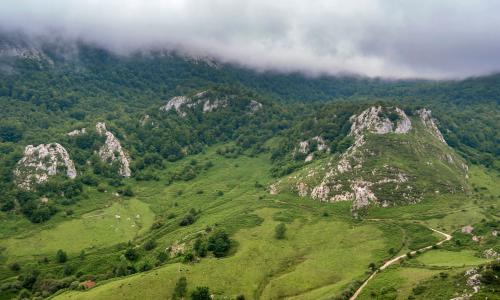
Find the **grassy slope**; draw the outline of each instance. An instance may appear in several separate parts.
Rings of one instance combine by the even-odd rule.
[[[463,286],[457,288],[455,280],[448,279],[472,267],[486,263],[490,260],[478,257],[478,252],[465,248],[459,251],[433,250],[425,253],[407,263],[384,270],[371,281],[358,299],[407,299],[412,293],[412,289],[418,286],[423,282],[434,282],[434,290],[428,287],[425,292],[419,295],[413,295],[418,299],[427,299],[431,297],[437,299],[453,297],[456,292],[460,293]],[[500,189],[497,183],[499,174],[495,172],[490,172],[474,165],[470,170],[470,180],[475,192],[467,197],[450,198],[446,197],[432,201],[428,200],[416,206],[411,206],[371,211],[370,216],[390,219],[395,218],[399,215],[402,219],[414,219],[419,222],[435,228],[439,228],[451,233],[465,225],[477,223],[484,219],[499,220],[499,216],[495,215],[496,209],[500,203]],[[443,278],[437,275],[442,272],[447,273],[449,277]]]
[[[85,214],[80,218],[64,222],[52,228],[21,238],[11,238],[3,241],[3,245],[6,249],[4,255],[13,260],[23,259],[27,256],[41,256],[52,255],[59,249],[63,249],[70,254],[77,254],[82,250],[87,250],[97,247],[103,247],[131,240],[138,235],[144,234],[153,222],[153,214],[146,203],[134,199],[120,201],[116,200],[112,202],[108,208],[98,210]]]
[[[210,158],[215,166],[190,182],[177,182],[169,186],[156,182],[147,182],[134,186],[138,199],[147,204],[159,217],[174,212],[178,217],[167,221],[165,227],[148,235],[157,237],[158,249],[166,248],[176,242],[189,244],[196,233],[216,224],[232,232],[237,245],[233,255],[225,259],[206,258],[195,264],[182,264],[173,262],[149,272],[111,281],[87,292],[71,292],[60,295],[64,299],[70,297],[120,299],[136,299],[140,294],[149,298],[164,298],[170,295],[178,277],[184,275],[188,278],[189,288],[199,285],[207,285],[216,293],[233,296],[242,293],[251,298],[274,298],[284,296],[294,296],[299,299],[324,298],[339,293],[351,280],[364,278],[369,263],[381,261],[389,256],[386,250],[401,246],[403,236],[401,231],[385,225],[371,222],[359,223],[350,219],[348,202],[329,205],[290,195],[270,196],[264,188],[256,187],[256,180],[266,186],[272,179],[267,177],[268,161],[262,157],[252,158],[224,159],[209,151],[195,158],[201,162]],[[192,226],[180,227],[176,225],[180,216],[191,208],[201,209],[200,217]],[[277,242],[273,236],[276,224],[283,221],[288,224],[287,239]],[[172,164],[169,169],[180,168],[179,164]],[[219,190],[224,192],[224,196],[216,196]]]
[[[463,218],[481,219],[486,213],[481,206],[466,198],[451,198],[444,196],[429,199],[417,205],[373,210],[367,218],[385,219],[385,221],[372,220],[358,221],[350,219],[349,202],[326,204],[288,194],[272,196],[254,182],[267,186],[273,180],[267,176],[269,165],[266,157],[240,157],[236,159],[228,159],[217,156],[213,148],[195,157],[200,163],[210,159],[215,166],[188,182],[177,182],[166,186],[163,176],[159,182],[131,182],[136,195],[127,207],[121,206],[110,193],[100,194],[79,204],[74,219],[68,220],[58,217],[43,230],[21,235],[9,232],[8,254],[22,248],[19,253],[34,254],[26,247],[38,234],[56,238],[53,243],[45,241],[41,248],[51,253],[60,243],[56,241],[75,227],[80,236],[75,252],[92,244],[92,232],[105,232],[104,236],[98,238],[102,248],[90,249],[81,269],[88,272],[109,270],[119,257],[114,248],[105,246],[129,240],[137,244],[154,237],[160,250],[178,242],[189,245],[198,232],[202,232],[208,226],[224,227],[231,233],[236,245],[231,256],[223,259],[206,258],[195,264],[181,264],[176,260],[148,272],[102,282],[95,288],[86,292],[64,292],[57,299],[110,299],[165,298],[170,295],[177,279],[182,275],[187,276],[190,289],[200,285],[207,285],[215,293],[230,296],[243,294],[249,298],[269,298],[289,297],[300,299],[323,299],[339,293],[353,280],[365,278],[368,264],[372,262],[379,264],[389,257],[388,249],[393,248],[401,252],[414,245],[432,243],[436,239],[432,236],[422,239],[428,232],[422,225],[438,224],[448,230],[455,226],[448,218],[447,211]],[[112,236],[106,228],[117,222],[113,215],[121,209],[120,213],[134,217],[136,210],[143,210],[143,226],[141,232],[125,230]],[[193,225],[182,227],[177,226],[179,219],[191,208],[201,209],[200,217]],[[275,224],[282,221],[288,224],[287,238],[281,242],[273,238]],[[397,276],[402,288],[409,290],[408,277],[413,271],[398,271]],[[165,224],[160,230],[147,231],[154,215],[165,220]],[[108,214],[101,222],[85,225],[85,217],[99,215],[103,212]],[[190,161],[184,160],[168,165],[166,172],[181,168]],[[421,269],[422,278],[435,272]],[[67,244],[66,251],[73,252],[73,244]],[[177,215],[173,220],[164,217],[171,213]],[[88,208],[101,208],[88,214]],[[421,257],[439,263],[439,258],[427,258]],[[111,207],[102,209],[103,205],[114,203]],[[223,196],[217,195],[217,191],[224,191]],[[458,260],[466,257],[454,256]]]

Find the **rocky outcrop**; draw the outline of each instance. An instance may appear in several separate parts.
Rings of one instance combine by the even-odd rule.
[[[86,128],[82,128],[80,129],[76,129],[66,134],[69,136],[77,136],[82,135],[86,133]]]
[[[125,177],[131,177],[131,172],[128,159],[118,139],[114,135],[106,129],[105,123],[99,122],[96,125],[96,129],[97,133],[101,135],[106,137],[104,145],[100,148],[98,153],[101,160],[110,163],[119,162],[119,175]]]
[[[431,115],[431,110],[429,110],[424,108],[422,109],[416,111],[418,112],[416,112],[419,116],[424,125],[429,131],[429,132],[441,141],[442,143],[447,144],[442,134],[438,128],[435,120]]]
[[[367,131],[378,134],[397,133],[407,133],[411,128],[411,122],[405,112],[398,108],[383,108],[380,106],[368,108],[360,114],[352,116],[350,120],[352,123],[350,135],[359,136],[365,131]]]
[[[315,137],[308,139],[310,140],[300,141],[298,146],[295,150],[295,154],[299,153],[307,155],[304,162],[308,162],[313,160],[314,158],[314,153],[315,151],[322,152],[326,152],[331,151],[323,138],[319,136],[315,136]],[[313,144],[313,142],[316,147],[316,150],[311,149],[311,144]]]
[[[160,107],[160,110],[167,112],[173,110],[175,110],[179,115],[184,116],[187,114],[181,110],[181,107],[185,105],[189,106],[191,104],[191,100],[189,97],[183,96],[178,96],[170,99],[164,106]]]
[[[237,96],[228,95],[218,96],[214,96],[212,91],[203,91],[191,96],[177,96],[170,99],[164,106],[159,109],[166,112],[175,110],[179,116],[185,117],[189,108],[201,107],[203,113],[209,113],[225,107],[231,104],[231,99]],[[247,106],[248,112],[252,114],[262,109],[263,104],[254,100],[250,100]]]
[[[49,177],[64,172],[67,177],[72,179],[76,178],[77,174],[74,164],[65,148],[56,142],[51,144],[41,144],[37,146],[30,145],[26,146],[23,157],[17,164],[16,168],[14,171],[15,181],[18,186],[25,189],[31,189],[34,184],[39,184],[47,181]]]
[[[251,113],[254,113],[262,109],[263,108],[263,104],[257,101],[253,100],[251,100],[249,105],[248,106],[249,109]]]

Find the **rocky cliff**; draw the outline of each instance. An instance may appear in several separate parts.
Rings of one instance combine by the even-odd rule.
[[[39,184],[47,181],[49,177],[58,174],[64,174],[69,178],[73,179],[76,178],[77,174],[74,164],[65,148],[56,142],[51,144],[41,144],[37,146],[29,145],[25,147],[23,158],[17,163],[17,167],[14,171],[15,181],[18,186],[25,189],[31,189],[34,184]]]
[[[164,105],[159,109],[166,112],[171,111],[176,111],[178,115],[185,117],[190,110],[200,108],[204,114],[215,111],[221,108],[227,107],[230,105],[234,105],[238,95],[224,94],[218,93],[210,90],[206,90],[195,94],[191,96],[177,96],[172,98]],[[245,101],[245,109],[249,113],[254,113],[263,108],[263,104],[255,100]]]
[[[97,133],[101,135],[106,137],[105,142],[99,150],[98,154],[102,161],[110,163],[117,162],[119,163],[119,175],[125,177],[131,177],[131,172],[127,156],[122,148],[120,143],[118,139],[114,135],[114,134],[107,130],[105,123],[99,122],[96,125],[96,129]]]

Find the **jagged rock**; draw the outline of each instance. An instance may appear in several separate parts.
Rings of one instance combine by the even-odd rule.
[[[427,129],[429,129],[429,132],[441,141],[442,143],[447,144],[442,134],[438,128],[436,124],[435,120],[431,115],[431,110],[430,110],[423,108],[424,109],[417,110],[417,114],[421,117],[420,118]]]
[[[106,137],[105,143],[99,150],[99,156],[102,161],[111,163],[117,161],[119,162],[119,175],[125,177],[130,177],[131,171],[129,166],[129,162],[125,153],[121,146],[119,140],[115,137],[113,133],[109,132],[106,128],[105,123],[99,122],[96,125],[97,133],[101,135]]]
[[[220,107],[226,107],[228,103],[227,102],[226,100],[222,100],[216,99],[214,100],[204,100],[203,105],[203,111],[204,113],[211,112],[219,108]]]
[[[373,185],[369,182],[360,180],[356,180],[351,186],[351,187],[354,192],[355,197],[352,208],[354,211],[367,206],[372,202],[377,201],[377,197],[374,194],[370,189],[371,185]]]
[[[311,141],[315,142],[317,147],[317,151],[322,152],[329,151],[329,149],[325,141],[322,137],[318,136],[315,136],[309,140],[301,141],[299,142],[299,146],[294,151],[303,154],[307,154],[305,161],[306,162],[312,161],[314,159],[314,155],[311,151],[310,141]]]
[[[254,113],[258,111],[263,108],[263,104],[257,101],[253,100],[251,100],[249,106],[249,108],[250,112]]]
[[[31,145],[26,146],[23,158],[17,163],[17,167],[14,171],[15,180],[18,186],[25,189],[31,189],[32,185],[42,183],[47,181],[49,177],[58,174],[63,167],[66,172],[66,176],[72,179],[76,178],[77,174],[73,161],[71,160],[67,151],[64,147],[57,143],[53,143],[51,144],[41,144],[35,147]]]
[[[175,110],[180,116],[185,117],[187,113],[184,108],[188,108],[187,109],[196,107],[201,106],[203,113],[207,113],[212,112],[220,108],[227,107],[231,102],[231,95],[214,98],[209,91],[202,91],[190,97],[186,96],[179,96],[171,98],[164,106],[160,107],[160,110],[168,112],[168,111]],[[248,105],[248,109],[250,113],[254,113],[261,109],[264,106],[262,104],[254,100],[250,100]]]
[[[403,134],[408,132],[411,128],[411,122],[407,115],[400,108],[389,108],[385,109],[380,106],[376,107],[371,107],[360,114],[351,117],[352,125],[350,134],[354,136],[361,135],[366,130],[370,132],[378,134],[397,133]],[[387,109],[387,112],[396,114],[399,118],[395,121],[391,121],[388,117],[382,115]]]
[[[78,136],[86,133],[86,128],[82,128],[80,129],[76,129],[66,134],[69,136]]]
[[[164,106],[160,107],[160,110],[167,112],[173,109],[175,109],[175,110],[179,115],[184,116],[187,114],[180,109],[184,105],[189,105],[191,100],[189,97],[183,96],[178,96],[170,99]]]

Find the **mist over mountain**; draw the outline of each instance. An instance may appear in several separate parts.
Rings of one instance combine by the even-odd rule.
[[[373,77],[447,79],[489,74],[500,70],[500,22],[496,15],[500,5],[497,1],[482,1],[475,3],[468,1],[378,1],[364,1],[354,4],[346,4],[341,1],[314,1],[310,3],[299,1],[193,1],[140,1],[136,0],[96,2],[66,1],[30,1],[30,5],[12,0],[0,2],[0,28],[7,31],[20,31],[43,40],[83,41],[123,54],[144,51],[168,49],[194,56],[206,56],[261,71],[300,72],[310,75],[324,75],[355,74]]]

